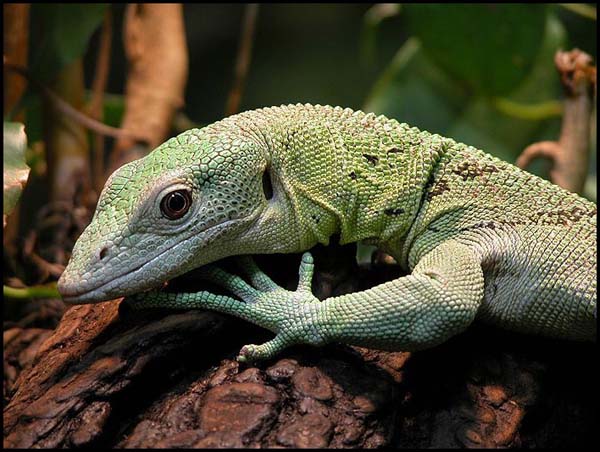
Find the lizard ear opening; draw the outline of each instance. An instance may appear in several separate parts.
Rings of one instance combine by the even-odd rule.
[[[263,173],[262,178],[262,183],[263,191],[265,198],[267,201],[273,198],[273,187],[271,179],[270,170],[268,166]]]

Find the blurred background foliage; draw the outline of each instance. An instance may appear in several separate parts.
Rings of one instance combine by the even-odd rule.
[[[260,6],[252,58],[240,110],[297,102],[339,105],[381,113],[426,130],[452,137],[513,162],[522,149],[533,142],[557,137],[560,129],[561,89],[552,58],[556,50],[577,47],[596,57],[596,29],[595,8],[584,5],[582,11],[557,4],[490,4],[486,5],[386,4],[371,5],[351,4],[265,4]],[[104,101],[104,122],[119,127],[122,111],[126,64],[121,42],[124,5],[32,4],[29,69],[40,82],[51,81],[58,71],[83,54],[85,64],[86,86],[90,87],[96,61],[99,29],[106,8],[112,9],[114,19],[112,52],[107,94]],[[196,124],[205,125],[223,117],[226,98],[231,86],[244,4],[185,4],[184,15],[190,62],[184,112]],[[36,92],[30,89],[23,102],[27,109],[27,131],[29,144],[43,139],[40,100]],[[591,182],[586,187],[586,195],[595,199],[595,156],[590,165]],[[544,176],[543,161],[530,169]]]

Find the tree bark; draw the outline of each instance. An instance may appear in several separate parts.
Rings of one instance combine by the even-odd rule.
[[[305,346],[290,347],[273,360],[243,365],[233,360],[243,344],[265,342],[273,335],[240,320],[206,311],[130,311],[121,301],[71,307],[54,333],[39,344],[39,332],[12,332],[5,362],[15,382],[5,396],[8,401],[4,413],[4,447],[93,447],[110,448],[199,447],[321,447],[370,448],[388,446],[400,448],[517,447],[581,446],[596,438],[597,409],[595,399],[598,370],[588,365],[596,344],[569,343],[476,326],[436,348],[417,353],[387,352],[338,345],[316,348]],[[343,246],[338,258],[330,256],[316,260],[319,276],[313,286],[320,297],[368,287],[400,275],[397,265],[347,271],[349,248]],[[278,283],[289,287],[295,284],[291,269],[297,270],[299,256],[265,256],[257,261]],[[37,344],[38,351],[16,356]]]

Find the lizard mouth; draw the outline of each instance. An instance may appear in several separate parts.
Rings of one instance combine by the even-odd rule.
[[[172,247],[161,252],[149,260],[108,281],[102,283],[98,286],[81,290],[81,286],[74,284],[70,285],[59,282],[59,291],[64,302],[68,304],[82,304],[108,300],[112,298],[128,295],[132,292],[124,290],[118,295],[113,295],[114,291],[120,287],[123,283],[133,280],[140,276],[144,269],[151,265],[168,252],[177,248],[181,244],[186,242],[182,241]]]
[[[177,253],[187,245],[189,237],[204,235],[201,241],[213,240],[220,232],[237,223],[257,219],[258,208],[254,213],[247,217],[229,220],[211,226],[199,232],[195,232],[184,238],[174,245],[167,248],[143,263],[127,270],[121,274],[106,281],[100,281],[97,285],[90,287],[82,286],[76,282],[69,284],[61,277],[58,283],[58,288],[64,302],[68,304],[87,304],[105,301],[150,290],[160,286],[166,281],[181,274],[176,272],[163,273],[161,266],[161,258],[168,253]],[[148,273],[154,267],[156,277],[149,277]],[[136,281],[142,282],[137,287],[131,283]],[[106,265],[102,270],[107,270]]]

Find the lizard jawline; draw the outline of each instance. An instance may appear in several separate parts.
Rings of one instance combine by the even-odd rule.
[[[197,232],[187,237],[173,246],[166,249],[149,260],[136,267],[129,269],[118,276],[104,282],[97,286],[78,293],[76,289],[69,293],[61,293],[63,301],[68,304],[86,304],[109,300],[146,291],[161,286],[165,281],[157,281],[155,285],[149,287],[137,289],[134,291],[124,291],[121,293],[111,293],[107,295],[108,291],[112,291],[120,285],[124,281],[134,280],[138,277],[140,272],[148,266],[156,261],[168,252],[175,250],[181,245],[186,243],[189,238],[198,234]],[[206,234],[208,239],[224,227],[239,221],[243,219],[235,219],[226,221],[209,227],[200,232],[199,234]],[[177,276],[178,275],[167,275],[164,280]]]

